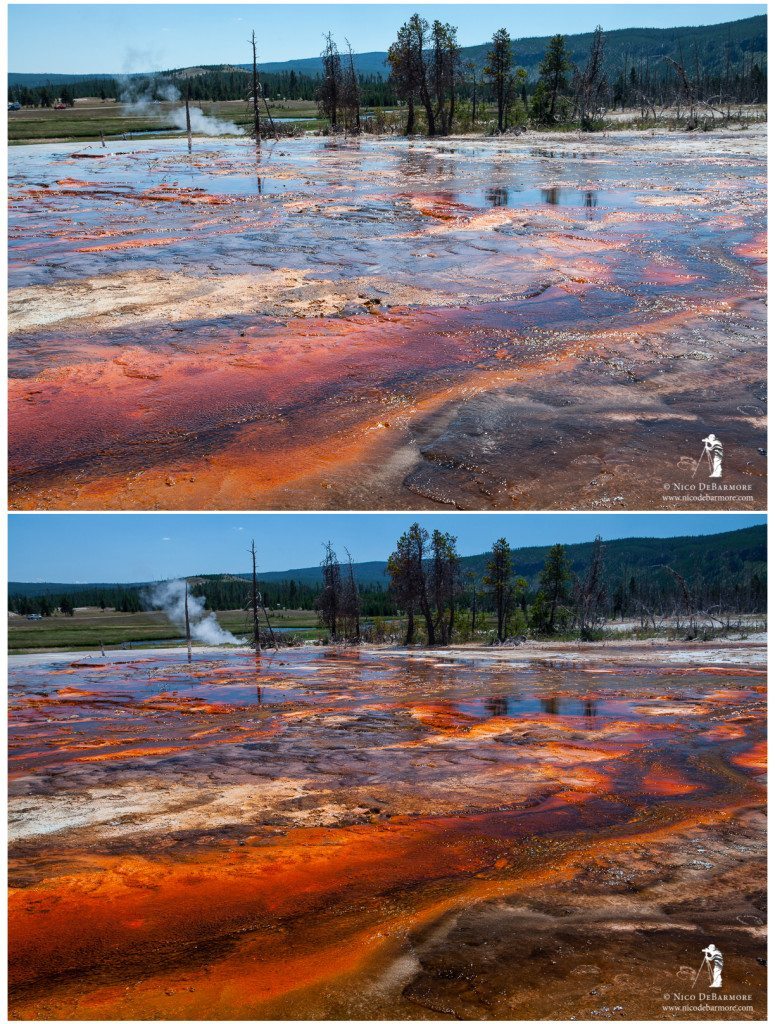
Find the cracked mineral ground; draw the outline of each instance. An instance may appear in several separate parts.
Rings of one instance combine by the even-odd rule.
[[[18,147],[10,150],[10,502],[15,509],[664,508],[664,487],[706,481],[707,468],[697,466],[704,436],[713,431],[725,444],[724,483],[735,489],[714,499],[711,508],[762,508],[765,501],[765,271],[766,129],[697,135],[624,132],[592,137],[532,135],[509,140],[297,139],[263,145],[259,156],[247,141],[197,140],[191,156],[183,139]],[[691,496],[675,508],[709,507]]]
[[[10,671],[10,1006],[13,1019],[692,1019],[664,1001],[711,994],[704,974],[692,985],[706,945],[712,940],[724,951],[724,994],[749,1000],[750,1013],[715,1008],[714,1021],[765,1018],[765,645],[752,641],[734,644],[617,643],[528,652],[293,649],[274,654],[201,650],[189,666],[182,651],[13,656]]]

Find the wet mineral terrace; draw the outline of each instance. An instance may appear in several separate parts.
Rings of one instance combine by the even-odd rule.
[[[745,645],[734,654],[655,646],[636,661],[624,643],[608,647],[605,659],[587,653],[557,661],[474,653],[301,649],[273,654],[198,652],[190,667],[180,652],[14,657],[10,677],[10,909],[12,1017],[24,1019],[449,1019],[688,1019],[663,1007],[663,992],[689,993],[705,945],[714,940],[724,953],[724,993],[750,997],[753,1012],[714,1011],[716,1020],[762,1019],[765,1012],[764,846],[765,676],[762,645]],[[703,975],[692,991],[710,993]]]
[[[14,508],[530,508],[663,508],[663,484],[691,484],[703,437],[713,430],[725,445],[724,480],[764,507],[765,253],[765,133],[756,129],[700,136],[624,133],[603,137],[535,136],[509,140],[299,139],[265,144],[259,156],[247,141],[198,140],[190,157],[182,140],[15,147],[10,152],[11,419],[10,492]],[[712,507],[741,507],[724,499]]]

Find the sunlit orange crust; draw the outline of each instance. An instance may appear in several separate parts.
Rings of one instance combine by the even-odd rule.
[[[663,507],[662,480],[691,481],[699,439],[712,428],[727,444],[726,483],[751,485],[755,508],[764,502],[764,327],[764,158],[736,151],[690,153],[629,139],[554,143],[552,153],[521,143],[452,143],[453,160],[440,147],[385,140],[354,144],[295,139],[256,154],[243,143],[204,143],[191,159],[178,141],[115,147],[80,176],[87,153],[64,147],[14,149],[10,197],[10,281],[24,320],[11,339],[10,489],[13,508],[334,508],[369,507],[622,507]]]
[[[511,1000],[489,1004],[491,1017],[533,1019],[537,1005],[519,978],[557,939],[568,948],[550,992],[544,992],[544,1017],[562,1019],[566,1005],[596,1005],[580,964],[597,964],[614,999],[623,999],[606,966],[623,940],[620,928],[660,929],[660,946],[648,949],[654,984],[628,996],[628,1017],[663,1017],[651,999],[691,956],[708,926],[696,906],[699,863],[714,861],[713,885],[725,898],[712,911],[730,949],[729,984],[747,984],[763,1008],[764,976],[747,967],[764,948],[761,929],[738,923],[755,917],[748,902],[764,885],[763,839],[751,828],[763,802],[765,703],[762,668],[659,664],[628,665],[626,643],[604,663],[565,667],[466,660],[452,664],[389,652],[285,651],[277,655],[199,655],[189,668],[184,652],[125,659],[11,662],[11,1016],[23,1019],[254,1019],[341,1016],[356,996],[361,1018],[416,1017],[428,1000],[446,999],[466,1013],[451,965],[466,956],[482,998]],[[478,964],[477,914],[491,943],[523,941],[513,921],[549,903],[562,912],[552,929],[533,931],[534,952],[513,950]],[[605,905],[610,873],[630,879],[617,898],[613,932],[588,907]],[[436,977],[424,959],[430,952],[446,968]],[[747,855],[731,853],[744,835]],[[412,949],[420,958],[410,969],[404,963]]]

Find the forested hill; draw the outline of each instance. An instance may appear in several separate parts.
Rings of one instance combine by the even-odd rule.
[[[762,525],[716,535],[668,538],[632,538],[606,541],[606,567],[611,578],[620,578],[623,571],[636,572],[667,564],[681,574],[693,578],[700,576],[707,584],[741,572],[764,571],[766,564],[766,528]],[[550,546],[520,547],[518,535],[507,536],[512,547],[516,571],[527,579],[531,587],[535,586]],[[322,576],[318,566],[261,575],[263,580],[270,581],[289,579],[310,584],[320,583]],[[356,564],[356,576],[362,584],[385,584],[385,562],[367,562]],[[566,545],[566,549],[574,572],[581,573],[589,563],[593,545],[591,541],[586,543]],[[472,573],[478,578],[483,577],[489,554],[485,553],[461,558],[463,574]]]
[[[643,28],[618,29],[606,33],[606,63],[611,71],[644,59],[680,58],[692,69],[698,61],[705,75],[721,73],[727,60],[734,66],[740,64],[744,56],[763,65],[766,61],[767,41],[767,15],[706,26],[691,26],[665,29]],[[562,32],[563,24],[547,25],[548,36],[519,38],[518,8],[504,7],[500,16],[513,38],[514,63],[527,70],[531,79],[535,78],[551,33]],[[115,73],[80,75],[11,72],[8,77],[9,85],[29,86],[74,84],[90,80],[107,80],[118,77]],[[320,74],[322,67],[320,56],[281,62],[261,62],[261,71],[270,74],[296,74],[314,78]],[[354,55],[356,70],[361,75],[387,77],[386,50],[392,39],[388,39],[385,50]],[[575,63],[583,63],[589,53],[592,33],[567,35],[566,42]],[[471,61],[483,68],[490,42],[462,48],[463,61]],[[190,70],[203,74],[210,70],[225,70],[221,65]],[[494,23],[482,31],[489,35],[502,25]],[[236,64],[227,69],[248,68],[248,64]],[[454,23],[454,8],[450,8],[450,20]],[[397,16],[396,31],[400,20]]]
[[[629,66],[643,58],[682,58],[694,68],[695,52],[704,71],[709,74],[720,73],[726,60],[726,48],[730,44],[730,64],[738,63],[744,54],[763,59],[767,50],[767,21],[766,14],[745,19],[708,26],[690,26],[666,29],[630,28],[606,32],[606,63],[609,69],[617,69],[626,61]],[[512,50],[515,64],[526,69],[531,79],[537,77],[539,64],[544,55],[550,36],[519,38],[518,8],[503,7],[502,19],[513,38]],[[315,77],[323,70],[320,57],[297,60],[262,64],[262,69],[271,73],[294,72]],[[357,72],[364,75],[386,75],[386,51],[357,54],[355,60]],[[593,32],[565,36],[573,61],[581,65],[589,54]],[[473,61],[480,69],[486,62],[486,56],[491,44],[486,42],[462,49],[463,61]],[[552,27],[552,32],[562,32],[562,24]],[[449,18],[454,25],[454,7]],[[491,26],[494,32],[501,24]]]
[[[756,572],[762,580],[766,577],[766,529],[763,524],[735,531],[713,535],[666,538],[629,538],[606,542],[606,570],[610,580],[621,580],[624,574],[638,574],[668,565],[681,574],[706,586],[748,578]],[[514,532],[507,537],[514,551],[515,571],[526,578],[532,589],[536,587],[539,573],[549,550],[548,546],[519,547],[518,524],[514,523]],[[79,584],[10,582],[9,595],[39,596],[93,592],[102,589],[108,590],[117,584]],[[319,565],[280,572],[258,572],[263,583],[293,582],[313,589],[321,584],[321,571]],[[379,588],[387,585],[384,560],[355,564],[356,576],[362,587]],[[574,572],[581,573],[589,563],[593,542],[567,545],[566,549]],[[483,576],[488,553],[461,558],[463,576],[472,573],[478,580]],[[126,588],[143,589],[149,583],[126,584]],[[204,579],[219,579],[209,573]]]

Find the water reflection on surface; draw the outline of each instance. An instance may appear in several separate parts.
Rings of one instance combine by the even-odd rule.
[[[622,952],[622,922],[638,922],[636,956],[647,924],[661,939],[649,952],[649,969],[671,978],[685,955],[687,931],[697,932],[697,873],[711,863],[725,899],[711,910],[716,927],[722,913],[746,963],[766,953],[757,928],[734,928],[762,895],[764,833],[757,834],[764,755],[766,670],[713,664],[706,651],[687,650],[683,663],[661,663],[658,649],[632,664],[622,644],[620,660],[546,663],[515,655],[512,663],[484,652],[294,649],[262,654],[195,650],[192,665],[181,651],[11,658],[9,683],[10,963],[12,1015],[26,1019],[85,1019],[96,1006],[101,1019],[418,1019],[417,990],[462,1019],[540,1019],[550,1004],[557,1020],[578,1004],[579,976],[599,961],[601,970]],[[532,964],[556,962],[552,985],[525,1008],[525,981]],[[406,942],[434,957],[405,978]],[[474,963],[478,974],[474,997],[456,981]],[[478,991],[510,994],[505,1003],[480,1005]],[[375,985],[394,969],[400,985]]]
[[[762,375],[756,324],[764,288],[764,155],[651,140],[592,139],[586,156],[564,142],[545,149],[519,143],[305,138],[253,147],[245,141],[199,140],[189,155],[182,140],[14,147],[9,155],[10,407],[10,488],[15,508],[363,507],[367,496],[374,507],[524,507],[611,506],[620,499],[647,508],[660,499],[637,470],[642,458],[639,418],[652,424],[648,455],[660,479],[675,471],[678,425],[706,419],[705,392],[723,380],[729,408],[714,407],[715,429],[739,449],[761,449],[757,416],[740,417]],[[740,470],[759,482],[759,464],[753,459]]]

